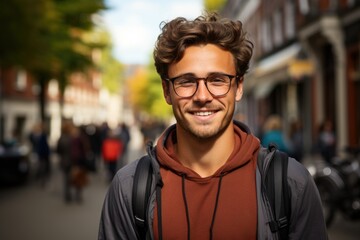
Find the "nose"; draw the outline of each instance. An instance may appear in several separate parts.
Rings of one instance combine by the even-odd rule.
[[[212,94],[209,91],[206,86],[206,84],[204,80],[202,79],[198,81],[198,85],[197,90],[194,95],[193,98],[194,101],[204,102],[211,101],[213,98]]]

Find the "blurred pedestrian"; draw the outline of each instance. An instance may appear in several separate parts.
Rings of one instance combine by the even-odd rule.
[[[88,154],[88,169],[93,172],[97,172],[100,163],[101,155],[101,149],[102,141],[99,127],[94,124],[91,124],[85,127],[86,134],[89,140],[90,148],[90,150]]]
[[[105,163],[107,167],[108,173],[108,180],[111,182],[116,173],[117,169],[118,160],[119,160],[123,152],[123,142],[116,136],[114,132],[110,131],[107,138],[103,141],[102,148],[102,156]]]
[[[155,142],[164,130],[165,130],[166,126],[164,122],[162,121],[157,120],[153,119],[149,119],[145,121],[144,121],[141,126],[141,132],[143,136],[143,143],[144,149],[148,143],[151,142]]]
[[[140,130],[142,134],[143,138],[143,146],[145,150],[147,143],[151,141],[151,142],[155,141],[156,135],[155,131],[156,131],[155,127],[154,126],[153,120],[149,119],[147,119],[141,123],[141,127]]]
[[[103,141],[107,138],[109,133],[111,130],[107,122],[105,121],[103,122],[102,122],[99,128],[99,132],[101,141],[101,145]]]
[[[50,148],[48,142],[48,137],[43,124],[42,123],[39,123],[35,124],[32,131],[29,135],[29,139],[32,145],[33,150],[35,153],[36,159],[37,157],[38,166],[36,174],[36,178],[40,181],[41,186],[44,187],[50,179],[51,170],[50,153]]]
[[[72,134],[71,136],[73,126],[71,122],[66,122],[62,124],[61,135],[57,143],[57,152],[59,156],[60,163],[60,167],[62,171],[63,175],[63,194],[65,202],[70,202],[72,198],[71,195],[71,169],[73,164],[72,163],[71,153],[72,143]]]
[[[127,124],[123,122],[119,124],[117,129],[116,130],[116,134],[123,145],[122,150],[122,154],[120,154],[120,158],[118,162],[119,162],[120,166],[118,167],[120,167],[127,164],[127,159],[128,147],[131,140],[131,137],[129,128]]]
[[[303,156],[304,147],[303,146],[303,128],[302,124],[300,120],[295,120],[291,122],[290,129],[289,139],[290,141],[290,156],[296,159],[297,161],[302,162]]]
[[[318,149],[322,157],[326,162],[330,164],[335,156],[336,154],[336,139],[333,127],[333,123],[331,121],[327,120],[322,123],[319,128],[318,145]]]
[[[73,127],[71,133],[71,151],[70,149],[71,157],[71,173],[70,171],[71,184],[75,189],[75,200],[81,203],[83,200],[83,191],[84,187],[88,184],[89,179],[88,178],[87,159],[87,155],[90,148],[88,140],[84,135],[79,127]]]
[[[279,150],[289,153],[289,145],[283,134],[282,129],[282,121],[280,116],[276,115],[270,115],[266,120],[264,126],[263,136],[261,140],[261,142],[264,147],[268,147],[270,143],[271,144],[275,144]]]

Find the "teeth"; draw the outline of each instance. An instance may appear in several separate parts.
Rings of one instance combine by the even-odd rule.
[[[194,114],[198,116],[207,116],[212,114],[214,113],[209,111],[207,112],[195,112]]]

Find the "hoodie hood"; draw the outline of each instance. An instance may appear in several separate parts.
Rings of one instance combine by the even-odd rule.
[[[235,142],[233,152],[227,160],[225,164],[220,168],[211,176],[207,177],[208,178],[222,176],[232,171],[245,165],[251,161],[258,150],[260,146],[260,141],[255,136],[251,134],[248,128],[243,124],[234,120]],[[176,143],[176,129],[175,124],[166,130],[159,139],[156,146],[156,151],[159,163],[163,167],[169,169],[178,174],[187,176],[187,178],[198,179],[207,179],[205,178],[201,178],[197,173],[190,169],[182,165],[180,161],[177,158],[174,151]]]
[[[174,150],[176,146],[176,130],[175,125],[171,126],[159,139],[156,146],[156,152],[163,183],[162,188],[157,192],[161,201],[156,205],[161,207],[161,211],[156,207],[157,214],[154,219],[155,239],[161,239],[163,235],[165,239],[235,239],[239,236],[244,236],[244,239],[256,239],[256,218],[257,214],[255,173],[256,169],[257,152],[260,146],[259,140],[251,134],[247,127],[239,122],[235,122],[234,126],[235,138],[233,151],[223,165],[213,175],[203,178],[194,171],[182,165],[177,158]],[[239,223],[234,226],[234,222]]]

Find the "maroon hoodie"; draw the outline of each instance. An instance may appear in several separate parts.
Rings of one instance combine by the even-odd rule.
[[[191,239],[256,239],[257,212],[256,189],[256,162],[258,150],[260,146],[258,139],[252,135],[244,132],[238,127],[234,125],[234,130],[236,134],[234,150],[223,166],[211,176],[203,178],[190,169],[182,165],[175,155],[174,148],[176,142],[174,137],[175,129],[166,140],[165,146],[162,144],[165,137],[163,134],[158,141],[156,148],[157,156],[160,166],[160,171],[164,185],[161,192],[162,233],[163,239],[188,239],[188,233]],[[157,214],[154,214],[154,223],[153,227],[155,239],[159,239]],[[154,212],[157,212],[157,205]]]

